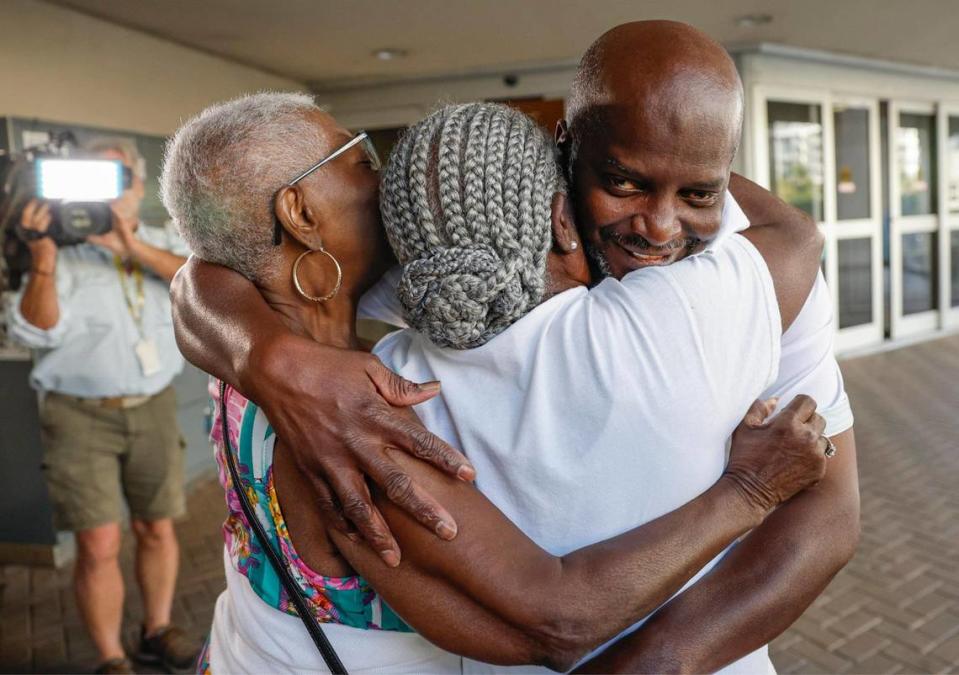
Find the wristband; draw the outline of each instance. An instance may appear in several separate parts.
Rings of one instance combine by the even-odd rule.
[[[39,275],[54,276],[54,271],[43,270],[32,268],[30,268],[30,275]]]

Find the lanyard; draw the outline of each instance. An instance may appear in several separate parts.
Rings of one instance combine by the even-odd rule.
[[[142,336],[143,311],[145,304],[145,298],[142,267],[135,260],[132,264],[132,273],[135,283],[135,296],[131,297],[128,281],[128,273],[123,262],[119,256],[114,256],[114,263],[117,270],[127,308]]]

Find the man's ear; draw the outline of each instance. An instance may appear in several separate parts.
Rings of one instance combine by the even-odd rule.
[[[577,250],[581,245],[573,216],[571,202],[566,192],[556,191],[551,202],[551,218],[553,234],[554,246],[559,252],[567,254]]]
[[[321,247],[320,225],[316,212],[307,204],[302,191],[296,185],[282,187],[278,192],[274,200],[274,214],[287,234],[295,239],[307,248],[316,249]]]
[[[554,140],[560,156],[560,161],[565,178],[569,183],[572,179],[570,162],[572,149],[572,138],[566,119],[560,119],[557,123],[554,136]]]

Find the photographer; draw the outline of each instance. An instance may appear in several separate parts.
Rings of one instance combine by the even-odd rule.
[[[171,382],[184,366],[172,332],[168,284],[189,253],[170,228],[146,227],[138,218],[144,192],[145,165],[133,142],[125,139],[100,139],[87,148],[101,159],[120,160],[132,173],[130,184],[111,204],[112,231],[87,237],[84,243],[60,248],[51,236],[26,237],[32,260],[25,286],[8,306],[11,337],[38,352],[30,384],[45,394],[41,412],[44,452],[43,466],[58,528],[76,532],[75,590],[79,611],[102,660],[98,672],[134,672],[120,640],[124,589],[118,558],[125,499],[136,541],[136,574],[145,610],[137,659],[179,668],[190,664],[199,648],[170,619],[179,555],[172,519],[185,513],[183,462],[184,444],[177,425],[175,398]],[[25,231],[46,233],[52,221],[50,204],[34,199],[24,209],[19,222]]]

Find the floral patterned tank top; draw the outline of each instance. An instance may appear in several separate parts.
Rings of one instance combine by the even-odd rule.
[[[257,516],[271,543],[288,564],[290,571],[319,622],[338,623],[358,628],[413,632],[361,576],[331,577],[316,573],[298,556],[286,526],[274,488],[272,461],[276,435],[259,407],[228,386],[226,390],[228,431],[242,485]],[[248,523],[241,508],[225,459],[220,418],[219,381],[210,380],[210,392],[215,409],[211,434],[220,482],[225,491],[228,514],[223,526],[225,544],[234,568],[248,579],[254,591],[267,605],[296,616],[295,609]]]

